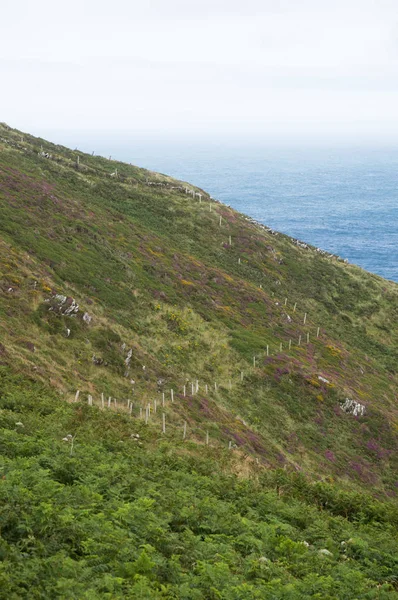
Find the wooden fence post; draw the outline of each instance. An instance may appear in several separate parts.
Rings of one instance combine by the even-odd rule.
[[[165,434],[166,432],[166,424],[165,413],[162,413],[162,433]]]

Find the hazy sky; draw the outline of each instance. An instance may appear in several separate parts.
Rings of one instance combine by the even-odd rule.
[[[157,0],[67,0],[10,0],[1,6],[0,69],[2,88],[0,99],[0,119],[15,127],[54,139],[62,134],[62,140],[79,136],[128,139],[132,135],[144,137],[236,138],[281,139],[290,138],[309,139],[313,137],[394,140],[398,137],[398,4],[396,0]]]

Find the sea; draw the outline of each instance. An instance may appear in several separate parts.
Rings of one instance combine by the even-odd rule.
[[[241,145],[158,143],[141,143],[132,141],[128,146],[115,150],[118,157],[133,164],[164,173],[203,188],[212,196],[274,229],[326,250],[385,278],[398,282],[398,148],[329,147],[276,147]]]

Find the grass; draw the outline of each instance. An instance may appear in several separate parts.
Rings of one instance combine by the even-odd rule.
[[[177,399],[169,409],[171,422],[187,421],[198,443],[207,429],[224,448],[231,440],[245,453],[269,467],[285,466],[316,479],[332,479],[348,489],[371,488],[379,496],[395,496],[397,489],[397,412],[396,405],[398,346],[398,286],[335,257],[320,255],[313,247],[301,248],[288,236],[273,233],[210,198],[204,191],[201,203],[184,192],[185,184],[146,170],[72,150],[23,134],[2,125],[0,131],[0,333],[3,350],[0,359],[10,370],[54,388],[62,399],[71,400],[78,388],[84,398],[91,393],[98,405],[102,394],[120,399],[133,398],[135,413],[174,388]],[[49,310],[57,293],[76,299],[80,309],[73,317]],[[339,406],[348,396],[366,406],[366,415],[360,419],[342,412]],[[182,397],[183,385],[200,380],[199,395]],[[87,312],[93,320],[87,324],[81,317]],[[43,151],[53,155],[50,160],[38,155]]]

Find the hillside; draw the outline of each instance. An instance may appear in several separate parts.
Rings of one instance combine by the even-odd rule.
[[[99,597],[236,598],[394,598],[397,572],[394,560],[397,492],[398,286],[335,257],[261,225],[211,198],[204,190],[160,174],[53,144],[2,125],[0,129],[0,421],[4,459],[2,553],[13,566],[0,572],[8,597],[30,597],[95,598]],[[55,574],[60,559],[59,587],[49,577],[48,588],[42,587],[45,570]],[[20,510],[26,516],[26,528],[14,520]],[[23,555],[31,558],[31,572],[20,564]],[[17,588],[19,572],[26,588]],[[76,436],[75,449],[67,435]]]

